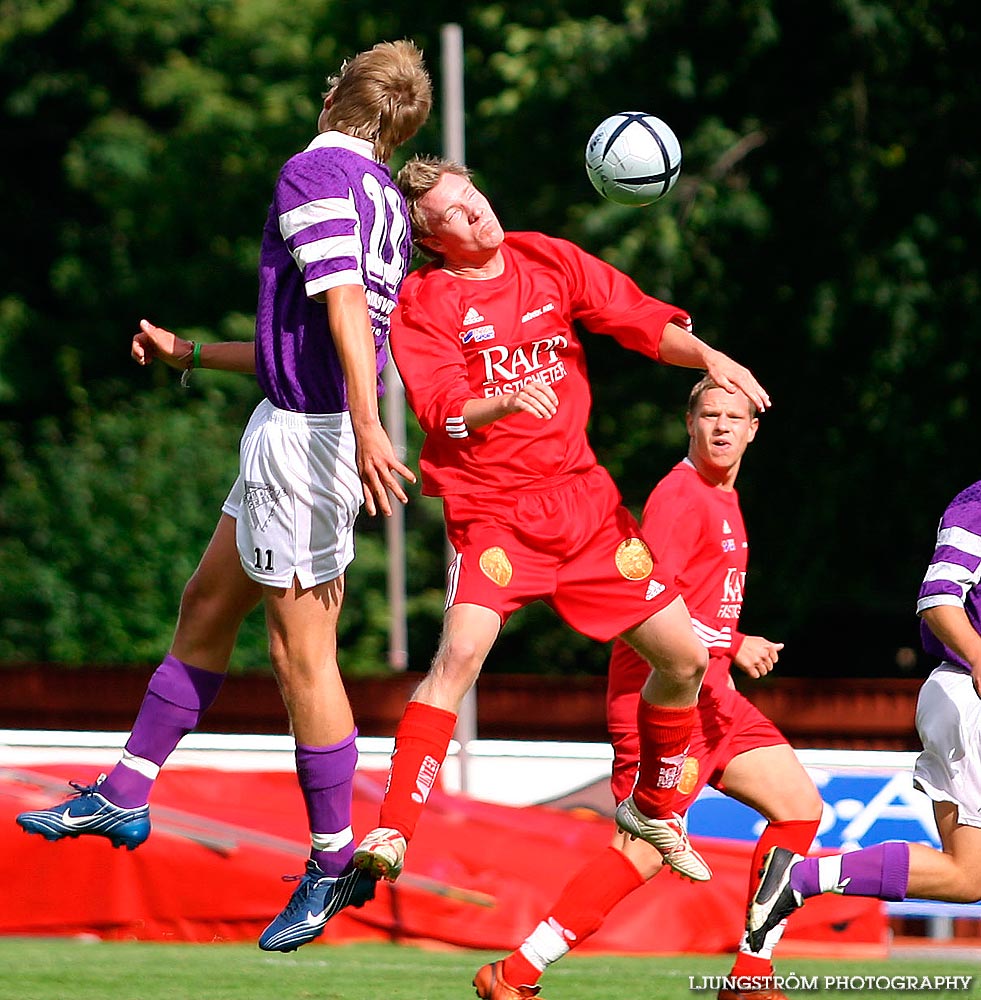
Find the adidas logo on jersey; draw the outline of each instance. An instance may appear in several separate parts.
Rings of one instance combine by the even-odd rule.
[[[645,600],[649,601],[658,596],[665,590],[665,585],[653,579],[649,582],[645,596]]]
[[[467,312],[464,318],[463,323],[464,326],[469,326],[478,323],[484,322],[484,318],[474,307],[470,307]]]

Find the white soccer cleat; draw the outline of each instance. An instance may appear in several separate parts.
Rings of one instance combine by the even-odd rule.
[[[711,879],[712,873],[705,861],[691,845],[681,817],[674,813],[668,818],[649,818],[639,811],[631,795],[618,806],[615,816],[617,826],[632,838],[639,838],[650,844],[661,853],[666,864],[679,875],[694,882],[704,882]]]
[[[376,828],[367,835],[356,849],[353,856],[353,863],[358,868],[369,872],[379,879],[383,878],[393,883],[402,872],[407,845],[406,839],[398,830],[391,828]]]

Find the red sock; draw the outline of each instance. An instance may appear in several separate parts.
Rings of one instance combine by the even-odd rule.
[[[520,948],[504,961],[503,976],[511,986],[534,985],[548,964],[579,945],[598,929],[607,915],[616,904],[644,883],[644,879],[630,861],[617,849],[609,847],[585,866],[568,882],[546,918]]]
[[[759,879],[758,872],[768,851],[775,846],[783,847],[798,854],[806,855],[811,846],[819,825],[819,819],[769,823],[764,830],[755,847],[750,868],[748,905],[756,891]],[[731,975],[735,977],[750,977],[771,976],[773,972],[772,960],[742,949],[747,948],[744,937],[736,956]]]
[[[651,705],[642,696],[638,706],[638,726],[640,757],[637,782],[633,792],[634,802],[642,813],[651,818],[665,818],[672,814],[672,805],[689,745],[696,714],[696,706],[676,708]]]
[[[397,829],[408,841],[412,837],[417,823],[446,755],[448,745],[454,731],[457,717],[455,713],[420,702],[410,701],[396,730],[394,751],[385,795],[380,812],[379,826]]]

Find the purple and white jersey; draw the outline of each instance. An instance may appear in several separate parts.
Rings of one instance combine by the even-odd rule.
[[[304,151],[290,158],[280,171],[263,234],[259,270],[259,296],[256,321],[256,375],[262,391],[277,408],[302,413],[337,413],[348,409],[343,373],[328,325],[325,292],[340,285],[364,285],[373,330],[379,377],[387,359],[385,348],[391,315],[410,260],[410,226],[403,196],[393,182],[387,166],[374,160],[372,143],[334,130],[319,134]]]
[[[916,612],[940,605],[962,606],[975,630],[981,634],[981,589],[978,585],[981,578],[981,481],[961,491],[951,502],[940,520],[935,551],[919,592]],[[921,619],[920,629],[923,648],[928,654],[970,670],[969,664],[938,640]]]

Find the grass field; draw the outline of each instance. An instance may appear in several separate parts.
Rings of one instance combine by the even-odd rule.
[[[266,955],[250,945],[198,945],[86,942],[44,939],[0,939],[0,1000],[458,1000],[475,997],[470,982],[475,970],[492,956],[482,952],[428,950],[392,945],[310,946],[290,955]],[[724,976],[731,966],[726,956],[610,957],[573,955],[551,968],[543,980],[543,998],[555,1000],[715,1000],[717,985],[707,990],[702,977]],[[786,959],[778,965],[780,974],[816,980],[817,988],[798,993],[807,998],[838,996],[852,1000],[880,1000],[910,996],[909,980],[896,989],[895,977],[969,976],[972,984],[965,990],[919,990],[915,996],[960,998],[981,996],[981,966],[960,958],[949,961],[940,955],[929,959],[891,959],[886,962]],[[847,989],[836,989],[826,984],[828,975],[853,979]],[[856,979],[881,977],[877,988],[867,989]]]

